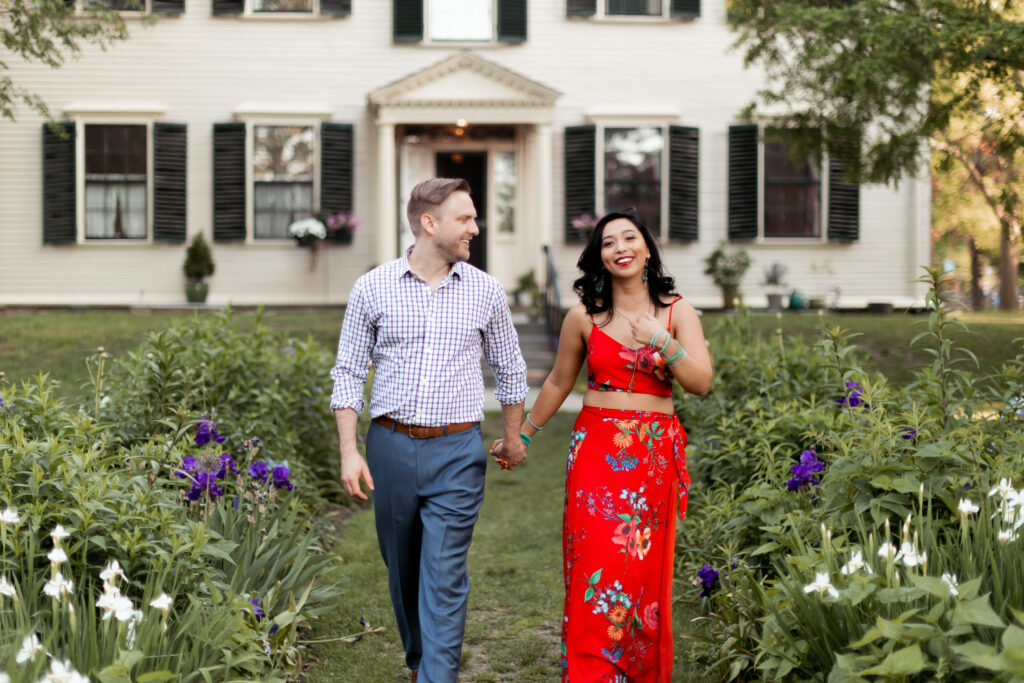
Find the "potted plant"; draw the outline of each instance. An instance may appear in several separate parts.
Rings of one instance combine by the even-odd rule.
[[[297,244],[301,246],[306,246],[314,248],[318,247],[320,241],[325,239],[327,235],[327,230],[323,222],[314,217],[307,217],[292,222],[288,227],[288,235],[296,240]]]
[[[710,275],[715,285],[721,289],[723,297],[723,309],[728,310],[734,309],[739,295],[739,287],[743,277],[750,265],[750,258],[746,251],[742,249],[731,252],[726,251],[727,242],[723,241],[704,259],[705,267],[704,274]]]
[[[348,244],[352,242],[354,232],[362,227],[362,222],[357,219],[353,213],[340,212],[327,216],[324,222],[326,227],[328,238],[338,242]]]
[[[598,219],[588,211],[570,220],[572,227],[575,228],[582,240],[587,240],[595,227]]]
[[[212,275],[215,271],[215,265],[210,248],[201,232],[195,234],[186,249],[183,270],[186,278],[185,289],[186,298],[189,303],[204,303],[208,293],[208,286],[204,279]]]
[[[768,309],[774,311],[782,310],[782,303],[783,292],[785,285],[785,277],[788,270],[786,266],[778,262],[773,262],[764,272],[763,284],[767,289]]]

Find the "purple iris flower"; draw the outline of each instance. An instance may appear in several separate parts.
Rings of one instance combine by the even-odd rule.
[[[258,598],[254,598],[250,601],[253,606],[253,612],[255,616],[258,621],[264,619],[266,615],[262,608]]]
[[[804,450],[801,454],[800,459],[800,463],[796,464],[791,467],[791,473],[795,476],[787,481],[787,488],[791,491],[797,491],[809,484],[815,486],[820,483],[814,478],[814,473],[824,470],[825,466],[823,462],[819,461],[816,453],[811,450]]]
[[[719,583],[719,572],[706,564],[701,567],[697,574],[701,581],[702,589],[700,593],[700,597],[709,597],[712,591]]]
[[[222,478],[226,477],[228,471],[235,475],[240,474],[236,467],[234,459],[228,454],[222,454],[221,459],[222,466],[217,478]]]
[[[180,470],[174,472],[174,475],[180,478],[191,478],[196,471],[197,465],[195,457],[191,456],[185,456],[182,461],[182,466]]]
[[[251,463],[249,469],[249,474],[252,478],[260,480],[262,482],[266,482],[269,471],[268,465],[264,462],[258,460]]]
[[[273,468],[273,473],[274,486],[277,488],[286,488],[291,491],[294,487],[288,479],[290,475],[290,469],[285,465],[280,465]]]
[[[203,418],[197,422],[196,427],[197,433],[194,439],[194,443],[199,446],[205,445],[212,440],[219,442],[224,442],[225,438],[216,433],[216,425],[211,419]]]
[[[845,382],[846,388],[850,390],[847,396],[836,398],[835,402],[841,405],[847,405],[850,407],[856,407],[863,404],[866,408],[869,405],[862,398],[863,391],[859,386],[859,382]]]

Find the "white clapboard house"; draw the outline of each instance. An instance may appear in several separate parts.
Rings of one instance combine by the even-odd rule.
[[[788,267],[788,287],[853,308],[877,301],[903,306],[921,302],[920,266],[929,261],[929,179],[926,172],[895,187],[845,185],[834,162],[794,164],[783,143],[764,143],[756,126],[737,119],[764,76],[743,68],[722,0],[146,0],[145,11],[124,11],[132,36],[105,51],[89,46],[80,58],[57,70],[2,55],[16,84],[43,97],[60,123],[60,135],[27,109],[13,122],[0,119],[0,306],[71,305],[164,306],[184,303],[182,263],[187,239],[202,231],[211,242],[217,270],[210,282],[209,304],[344,304],[354,280],[367,269],[396,257],[411,241],[403,209],[411,186],[432,175],[460,175],[472,182],[482,235],[473,244],[472,262],[512,288],[531,269],[542,284],[549,269],[543,247],[547,244],[564,306],[569,304],[581,242],[572,219],[635,205],[656,231],[680,290],[698,306],[719,306],[720,294],[703,271],[703,260],[723,239],[748,250],[754,262],[741,287],[747,305],[764,306],[763,271],[776,261]],[[286,236],[289,223],[317,211],[354,213],[364,225],[349,240],[334,239],[313,250]]]

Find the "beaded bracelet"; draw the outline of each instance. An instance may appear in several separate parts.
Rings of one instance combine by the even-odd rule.
[[[527,422],[538,431],[542,430],[543,428],[544,427],[538,426],[532,421],[530,413],[527,413],[526,418]]]
[[[532,439],[523,432],[521,432],[520,435],[520,440],[528,447],[530,446]]]

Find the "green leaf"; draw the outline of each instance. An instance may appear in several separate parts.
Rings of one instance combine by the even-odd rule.
[[[598,569],[589,579],[588,582],[593,585],[599,582],[602,573],[602,569]]]
[[[1012,624],[1007,627],[1002,635],[1001,642],[1005,650],[1016,649],[1024,654],[1024,629]]]
[[[880,665],[862,671],[861,675],[894,676],[907,676],[917,674],[926,669],[926,663],[919,645],[917,643],[893,652],[886,657]]]
[[[936,597],[942,599],[947,599],[951,597],[949,585],[940,578],[930,576],[908,573],[908,577],[911,583],[915,586],[924,590]]]
[[[992,608],[989,602],[989,593],[975,599],[958,604],[953,614],[953,625],[968,624],[1001,628],[1005,626],[1002,620]]]
[[[595,592],[593,588],[591,587],[585,591],[584,600],[585,602],[589,602],[593,597]]]
[[[961,644],[953,645],[952,650],[973,665],[979,667],[992,671],[1002,671],[1004,667],[1003,659],[997,652],[995,647],[986,645],[978,641],[974,640]]]
[[[140,675],[137,679],[137,683],[159,683],[161,682],[175,679],[177,676],[171,672],[166,670],[161,670]]]

